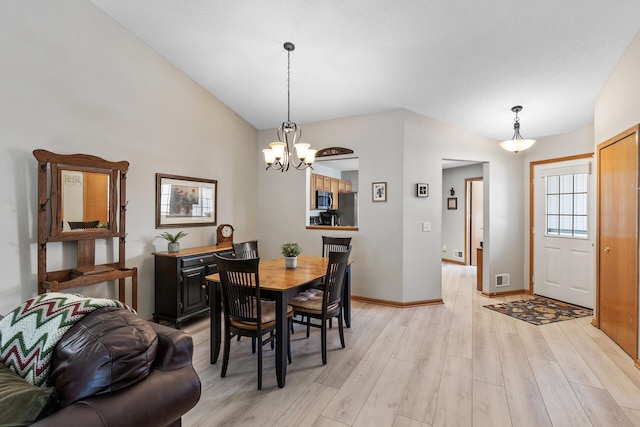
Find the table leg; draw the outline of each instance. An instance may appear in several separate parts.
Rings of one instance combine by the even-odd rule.
[[[211,356],[210,364],[216,364],[221,348],[221,315],[222,311],[221,304],[221,294],[216,283],[209,282],[210,306],[210,358]]]
[[[287,313],[287,300],[283,292],[277,294],[276,303],[276,358],[275,362],[276,366],[276,372],[278,387],[282,388],[285,386],[287,363],[287,352],[289,336]]]
[[[343,315],[346,327],[350,329],[351,323],[351,266],[347,264],[344,281],[343,288]]]

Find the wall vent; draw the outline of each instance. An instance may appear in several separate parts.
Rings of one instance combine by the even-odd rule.
[[[454,258],[461,259],[462,261],[463,257],[463,252],[459,250],[452,250],[452,254]]]
[[[495,276],[495,286],[498,287],[502,287],[509,286],[510,278],[509,274],[508,273],[506,274],[499,274]]]

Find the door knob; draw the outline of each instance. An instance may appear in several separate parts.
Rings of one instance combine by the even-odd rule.
[[[609,248],[608,246],[604,248],[605,253],[609,253],[610,251],[610,246]]]

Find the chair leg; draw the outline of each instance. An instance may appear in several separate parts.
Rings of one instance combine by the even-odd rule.
[[[342,348],[345,348],[345,343],[343,327],[343,318],[341,310],[338,315],[338,322],[339,334]]]
[[[256,338],[252,338],[252,354],[255,354],[256,352]]]
[[[223,357],[223,362],[221,372],[221,377],[225,377],[226,375],[229,360],[230,348],[231,339],[231,335],[227,332],[226,334],[225,332],[225,339]]]
[[[258,348],[258,390],[261,390],[262,386],[262,346],[261,342]],[[262,337],[259,337],[260,341],[262,341]]]
[[[310,330],[311,326],[310,325],[311,323],[310,318],[312,317],[308,316],[307,317],[307,326],[306,337],[309,338],[310,336]]]
[[[323,365],[327,365],[327,338],[326,336],[327,332],[326,323],[327,319],[323,318],[322,320],[321,331],[321,343],[322,359]]]
[[[272,339],[270,343],[272,351],[273,349],[274,351],[275,345],[275,341]],[[270,334],[271,337],[275,336],[275,332],[273,329]]]

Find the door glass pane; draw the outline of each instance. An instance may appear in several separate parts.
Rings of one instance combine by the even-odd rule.
[[[585,173],[546,176],[546,235],[580,238],[588,238],[588,183],[589,175]]]
[[[559,191],[559,176],[551,176],[547,177],[547,194],[557,194]]]

